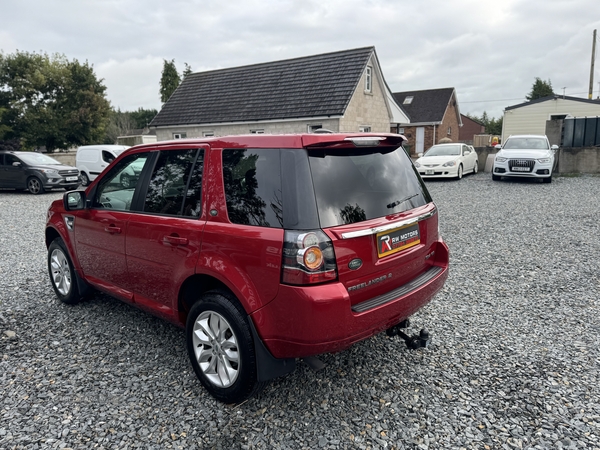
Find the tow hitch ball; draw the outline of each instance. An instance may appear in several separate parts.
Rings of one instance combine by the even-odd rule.
[[[409,349],[427,348],[431,341],[430,336],[426,328],[421,329],[418,335],[417,334],[410,336],[403,332],[402,329],[408,328],[410,324],[409,320],[407,319],[392,327],[386,330],[386,334],[391,337],[394,336],[398,336],[405,341],[406,344]]]

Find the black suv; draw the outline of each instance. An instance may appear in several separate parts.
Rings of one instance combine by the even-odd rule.
[[[43,193],[46,189],[63,188],[67,190],[72,190],[77,188],[79,184],[79,172],[77,168],[63,164],[56,160],[43,154],[32,152],[8,151],[0,151],[0,188],[13,188],[19,190],[26,190],[35,195]]]

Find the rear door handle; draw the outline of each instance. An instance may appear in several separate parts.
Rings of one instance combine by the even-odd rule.
[[[168,235],[170,236],[164,236],[163,238],[163,242],[168,244],[175,245],[188,245],[188,239],[186,238],[176,236],[172,236]]]
[[[121,232],[121,228],[113,225],[112,225],[105,227],[105,231],[111,234],[120,234]]]

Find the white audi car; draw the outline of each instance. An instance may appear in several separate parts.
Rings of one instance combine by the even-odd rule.
[[[459,143],[435,144],[415,161],[414,165],[423,179],[432,178],[452,178],[461,179],[464,173],[478,173],[478,161],[477,154],[473,147],[469,145]]]
[[[520,177],[539,178],[549,184],[552,180],[552,175],[555,164],[555,152],[559,147],[555,145],[550,145],[546,135],[512,135],[502,144],[495,147],[500,150],[495,157],[492,170],[492,179],[497,182],[503,177]]]

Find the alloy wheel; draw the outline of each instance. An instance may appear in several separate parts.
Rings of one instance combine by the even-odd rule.
[[[71,279],[71,273],[69,263],[65,255],[59,248],[52,250],[51,257],[51,273],[52,281],[59,293],[64,296],[68,295],[71,289],[72,280]]]
[[[193,344],[195,356],[202,372],[211,383],[220,388],[227,388],[234,384],[240,372],[240,358],[237,338],[227,320],[217,312],[208,310],[201,313],[196,319],[193,329]]]

